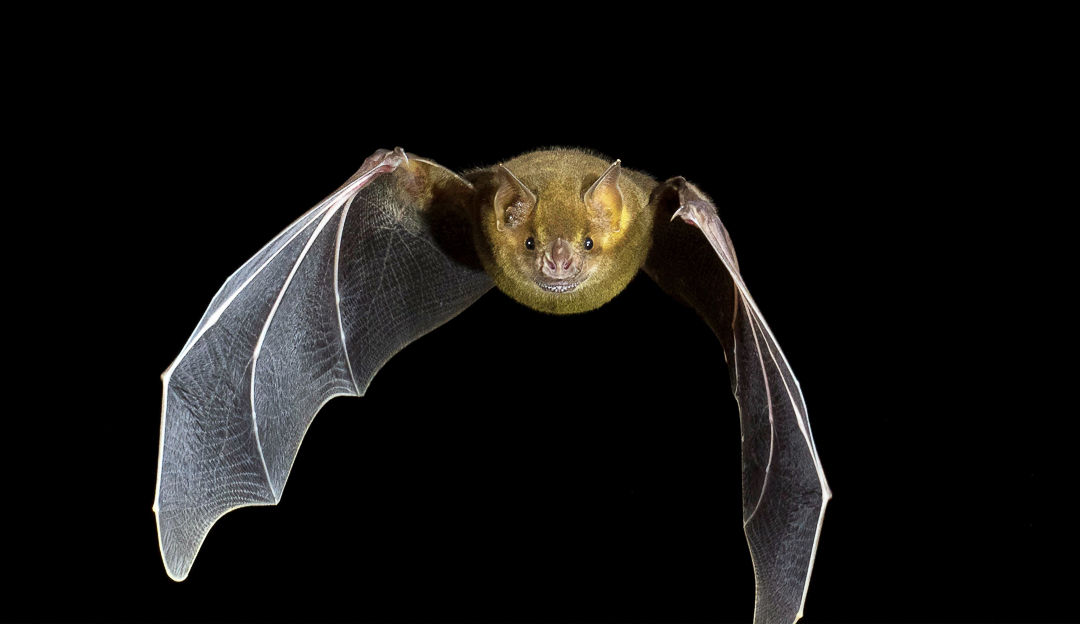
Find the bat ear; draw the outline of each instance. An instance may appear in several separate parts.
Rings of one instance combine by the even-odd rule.
[[[512,229],[525,222],[537,204],[536,195],[530,190],[511,172],[501,164],[495,167],[499,186],[494,198],[497,231],[502,231],[507,228]]]
[[[617,160],[589,187],[584,196],[584,201],[590,217],[593,221],[600,221],[604,230],[616,232],[620,229],[624,201],[618,182],[621,170],[621,161]]]

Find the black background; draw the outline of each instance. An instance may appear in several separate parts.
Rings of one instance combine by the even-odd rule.
[[[115,56],[125,77],[91,136],[124,156],[108,163],[75,207],[110,216],[88,220],[103,241],[64,257],[87,265],[65,294],[65,307],[91,313],[57,341],[88,355],[62,359],[54,370],[75,371],[79,390],[48,395],[57,415],[44,420],[58,447],[13,448],[31,470],[14,485],[27,502],[10,513],[21,528],[9,544],[17,570],[5,614],[14,619],[476,621],[750,621],[754,577],[740,522],[739,424],[718,342],[692,312],[670,301],[643,274],[612,302],[595,312],[561,319],[529,311],[494,290],[457,318],[407,348],[380,370],[364,399],[336,399],[324,408],[305,438],[279,507],[235,510],[214,525],[186,582],[169,581],[160,562],[152,510],[162,374],[224,279],[287,224],[345,180],[373,150],[399,146],[458,171],[501,161],[551,144],[593,148],[660,179],[682,174],[714,197],[737,250],[745,279],[801,381],[822,462],[832,488],[804,622],[1061,620],[1072,616],[1059,597],[1074,585],[1075,540],[1063,539],[1062,474],[1049,464],[1044,417],[1068,411],[1017,397],[1016,361],[1042,361],[1010,335],[1040,330],[1042,320],[1026,322],[1008,263],[979,267],[992,227],[976,217],[1003,199],[1000,181],[979,165],[1001,153],[1007,130],[988,135],[980,79],[946,46],[937,55],[910,41],[877,47],[872,27],[856,39],[789,38],[762,29],[681,27],[632,46],[531,39],[532,55],[472,36],[435,44],[372,29],[348,33],[353,46],[304,55],[278,31],[206,22]],[[499,383],[510,370],[531,381],[525,388]],[[31,589],[46,588],[55,600],[31,598]]]

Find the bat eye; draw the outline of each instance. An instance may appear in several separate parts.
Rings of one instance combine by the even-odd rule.
[[[535,246],[535,243],[533,237],[529,237],[525,242],[525,245],[528,250],[533,250]]]
[[[584,246],[586,250],[591,250],[593,247],[593,242],[591,238],[587,237],[584,242]]]

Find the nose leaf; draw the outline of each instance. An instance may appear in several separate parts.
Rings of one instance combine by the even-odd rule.
[[[575,272],[575,258],[571,244],[567,241],[558,237],[550,246],[545,255],[544,273],[548,276],[557,279],[563,279],[572,276]]]

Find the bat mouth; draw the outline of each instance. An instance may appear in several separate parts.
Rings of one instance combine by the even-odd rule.
[[[579,279],[575,280],[535,281],[538,287],[548,292],[559,294],[570,292],[576,289],[579,285],[585,281],[584,279]]]

